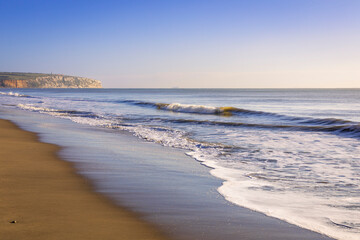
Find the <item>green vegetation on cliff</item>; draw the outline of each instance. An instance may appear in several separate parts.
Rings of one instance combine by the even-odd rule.
[[[54,75],[52,74],[34,73],[13,72],[12,72],[0,72],[0,80],[28,80],[35,79],[38,77],[42,77]]]

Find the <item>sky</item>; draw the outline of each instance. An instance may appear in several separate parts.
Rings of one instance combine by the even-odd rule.
[[[94,78],[102,81],[104,87],[113,88],[170,88],[174,87],[187,88],[360,88],[360,0],[182,0],[103,0],[99,1],[87,0],[0,0],[0,71],[9,72],[27,72],[56,73]]]

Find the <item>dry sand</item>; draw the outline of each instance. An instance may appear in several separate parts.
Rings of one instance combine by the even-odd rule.
[[[146,239],[166,239],[163,234],[149,224],[142,221],[132,212],[118,207],[101,195],[93,192],[91,186],[87,180],[77,175],[71,164],[58,158],[56,153],[60,148],[54,145],[39,142],[35,134],[21,130],[12,123],[5,120],[0,120],[0,240],[34,239],[39,240],[43,239],[50,240],[54,239],[69,240],[94,239],[98,240],[113,239],[135,240]],[[16,220],[18,223],[9,223]]]

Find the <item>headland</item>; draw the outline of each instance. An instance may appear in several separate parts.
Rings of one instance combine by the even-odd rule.
[[[0,72],[0,88],[102,88],[101,82],[97,80],[83,77],[63,75],[64,74],[54,74],[34,73],[12,72]]]

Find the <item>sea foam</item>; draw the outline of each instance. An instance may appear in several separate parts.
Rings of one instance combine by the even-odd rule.
[[[14,98],[10,95],[1,94],[5,97],[13,99],[19,109],[48,114],[57,117],[65,118],[77,123],[128,131],[140,138],[166,146],[184,149],[187,154],[212,169],[211,174],[223,180],[223,184],[218,190],[227,200],[237,204],[312,230],[343,240],[360,239],[360,222],[359,218],[360,202],[358,181],[360,147],[357,139],[345,138],[341,136],[351,136],[358,133],[358,123],[342,119],[333,118],[287,117],[287,126],[282,121],[284,115],[229,107],[215,107],[203,105],[191,105],[175,103],[169,104],[159,104],[143,101],[129,100],[114,102],[112,106],[121,107],[116,104],[134,104],[139,106],[139,113],[143,112],[142,106],[150,107],[151,113],[147,116],[134,114],[124,117],[111,111],[106,115],[101,114],[107,101],[84,101],[75,103],[70,100],[46,98],[40,103],[24,98]],[[248,114],[255,118],[259,116],[269,116],[277,120],[270,123],[244,123],[240,121],[243,113]],[[225,112],[231,112],[233,117],[224,119],[216,116],[208,116],[214,120],[205,120],[205,116],[197,116],[196,114],[221,115]],[[153,118],[157,108],[168,112],[166,117]],[[196,113],[190,118],[188,114],[177,113]]]

